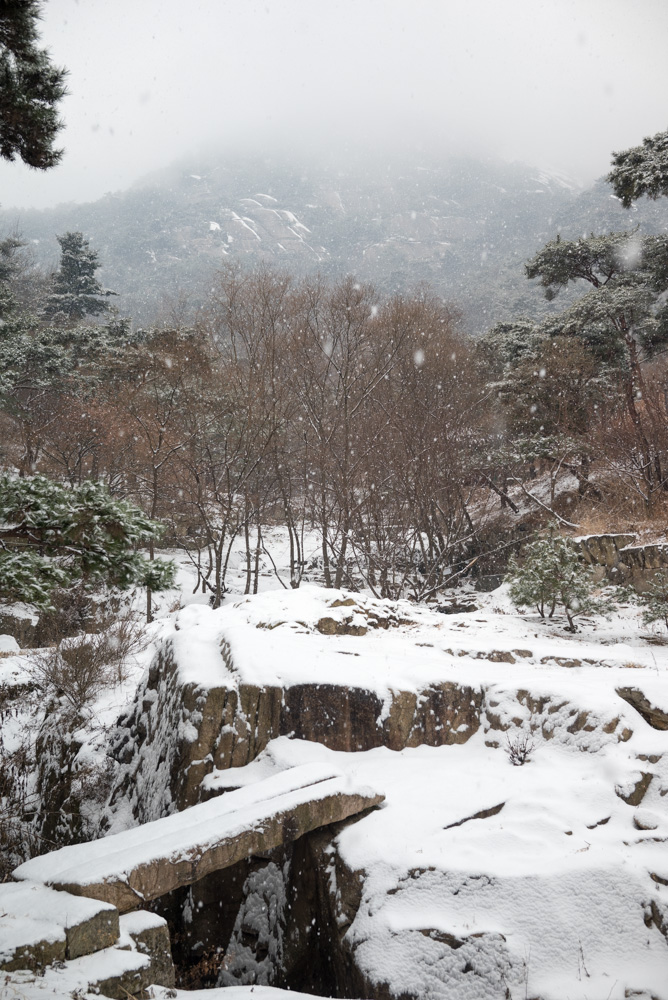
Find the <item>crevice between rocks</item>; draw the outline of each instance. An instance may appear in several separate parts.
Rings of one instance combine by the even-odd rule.
[[[449,824],[442,829],[446,830],[458,827],[472,820],[489,818],[500,813],[505,805],[505,801],[494,806],[480,811],[453,823]]]

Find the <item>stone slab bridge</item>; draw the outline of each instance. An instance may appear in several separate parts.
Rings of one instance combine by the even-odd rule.
[[[41,883],[63,891],[113,904],[120,913],[127,913],[173,890],[195,882],[214,871],[229,867],[251,856],[260,855],[316,829],[343,820],[380,804],[385,796],[357,784],[330,766],[315,763],[298,766],[153,822],[95,841],[69,846],[25,862],[12,873],[15,879]]]

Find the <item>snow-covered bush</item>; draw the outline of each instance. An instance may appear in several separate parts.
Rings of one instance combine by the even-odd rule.
[[[160,560],[149,561],[136,550],[137,546],[155,541],[160,536],[161,526],[132,504],[112,497],[102,483],[87,480],[71,488],[40,475],[21,479],[4,473],[0,478],[0,599],[30,603],[42,608],[50,607],[50,596],[55,587],[67,587],[77,582],[88,588],[106,584],[124,589],[137,585],[149,586],[153,591],[163,589],[171,584],[174,572],[173,564]]]
[[[627,592],[626,596],[630,596],[642,606],[642,619],[644,624],[651,624],[657,621],[663,622],[668,630],[668,575],[664,572],[655,572],[647,589],[641,593],[633,593]]]
[[[506,734],[506,745],[505,749],[510,763],[514,766],[522,766],[529,760],[535,748],[535,744],[529,733],[520,732],[511,740],[510,736]]]
[[[568,626],[571,631],[576,631],[575,618],[579,615],[593,613],[603,614],[605,609],[601,601],[595,599],[592,593],[594,582],[592,571],[582,562],[574,546],[566,539],[558,534],[534,540],[523,548],[520,559],[513,557],[510,561],[506,579],[510,586],[510,597],[517,608],[535,607],[541,617],[552,618],[557,608],[562,608],[568,620]]]

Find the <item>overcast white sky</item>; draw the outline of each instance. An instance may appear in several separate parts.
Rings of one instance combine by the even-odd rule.
[[[206,147],[271,152],[280,141],[294,156],[373,149],[484,153],[560,169],[586,183],[608,171],[611,150],[638,144],[642,138],[668,127],[668,0],[239,0],[46,0],[42,37],[55,62],[69,68],[69,95],[63,104],[65,158],[59,167],[42,175],[20,164],[0,164],[0,202],[4,207],[53,205],[63,201],[86,201],[125,187],[144,174]]]

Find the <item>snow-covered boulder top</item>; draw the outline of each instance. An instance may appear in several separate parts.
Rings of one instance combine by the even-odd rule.
[[[74,896],[31,881],[0,884],[0,969],[35,968],[52,961],[78,957],[113,945],[119,936],[119,917],[116,908],[106,902]]]
[[[6,634],[0,634],[0,653],[6,654],[9,653],[11,654],[20,652],[20,646],[13,636]]]
[[[377,630],[414,629],[419,625],[437,627],[443,618],[438,613],[403,601],[378,600],[344,591],[328,590],[314,586],[305,586],[297,590],[274,591],[238,600],[214,611],[203,605],[190,605],[176,614],[171,627],[166,627],[165,638],[172,641],[183,683],[195,682],[203,686],[215,686],[221,682],[220,646],[229,645],[235,669],[243,672],[244,680],[251,682],[251,674],[262,683],[275,683],[279,677],[289,683],[313,682],[312,664],[283,651],[294,642],[295,636],[312,637],[308,648],[325,650],[331,645],[323,636],[361,638]],[[335,670],[331,679],[333,683],[342,683]],[[267,652],[278,655],[268,663]],[[243,655],[237,659],[236,652],[243,650]]]
[[[163,641],[170,642],[182,683],[195,683],[204,688],[221,685],[230,666],[243,683],[284,686],[306,683],[326,683],[381,690],[388,686],[406,691],[433,681],[470,679],[474,682],[496,681],[512,672],[513,677],[544,675],[566,667],[650,667],[655,671],[668,669],[668,654],[639,640],[637,622],[624,619],[583,631],[573,639],[553,624],[517,614],[509,606],[449,616],[405,601],[380,600],[348,592],[308,586],[292,591],[275,591],[234,601],[215,611],[199,604],[186,607],[164,626]]]
[[[420,695],[426,690],[446,683],[495,693],[502,702],[504,693],[530,692],[532,700],[555,697],[596,710],[609,720],[624,716],[619,692],[640,685],[651,702],[661,705],[666,701],[664,692],[668,671],[668,649],[648,644],[640,635],[635,611],[623,610],[611,622],[583,623],[581,635],[568,636],[558,624],[515,612],[501,593],[498,606],[463,614],[446,614],[424,607],[311,586],[294,591],[277,591],[238,600],[214,611],[200,605],[186,607],[164,626],[163,640],[178,673],[179,683],[205,689],[234,685],[284,689],[306,685],[335,686],[372,692],[381,704],[379,723],[389,716],[397,691]],[[632,711],[633,731],[641,717]]]
[[[568,749],[592,751],[636,737],[651,754],[658,710],[663,711],[668,651],[640,639],[636,610],[625,609],[611,622],[584,623],[582,633],[571,637],[558,624],[516,614],[502,593],[481,600],[482,610],[455,614],[309,586],[296,591],[272,592],[231,602],[219,610],[190,605],[160,626],[157,656],[115,732],[113,754],[123,767],[119,777],[136,821],[145,822],[202,800],[202,780],[214,770],[236,769],[251,762],[273,738],[288,734],[342,751],[464,744],[478,731],[498,747],[521,726]],[[112,830],[127,822],[120,814],[112,821]]]
[[[34,1000],[56,998],[145,995],[142,991],[154,983],[153,990],[166,990],[175,983],[167,922],[156,914],[142,911],[120,917],[114,907],[106,903],[53,890],[43,885],[24,883],[0,885],[0,996]],[[24,913],[29,907],[35,910],[29,914]]]
[[[267,775],[314,760],[346,769],[351,776],[386,792],[384,807],[345,827],[326,850],[327,880],[335,907],[342,905],[341,922],[350,921],[345,940],[356,964],[370,983],[390,983],[392,995],[487,1000],[528,995],[553,1000],[624,1000],[624,996],[664,997],[668,974],[668,946],[666,941],[668,866],[666,857],[668,768],[668,733],[656,732],[654,762],[637,760],[629,744],[608,745],[598,754],[570,753],[553,743],[540,743],[526,766],[512,767],[505,753],[489,747],[480,732],[463,746],[418,747],[395,753],[383,747],[356,754],[334,752],[318,744],[283,737],[274,741],[235,779],[246,788],[267,781]],[[350,912],[341,903],[341,885],[350,885],[352,872],[361,881],[356,903]],[[642,808],[632,805],[641,773],[652,775]],[[234,779],[233,769],[209,776],[211,786]]]

